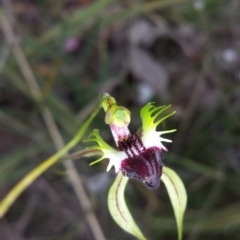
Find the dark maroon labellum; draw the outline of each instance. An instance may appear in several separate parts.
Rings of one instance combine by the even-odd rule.
[[[129,158],[126,159],[122,161],[120,169],[125,176],[139,180],[145,187],[151,190],[153,190],[157,189],[160,185],[160,178],[162,174],[163,161],[163,157],[162,153],[160,149],[156,147],[152,147],[147,149],[144,148],[136,154],[135,155],[136,150],[132,155],[128,154]],[[132,153],[132,148],[131,151]]]

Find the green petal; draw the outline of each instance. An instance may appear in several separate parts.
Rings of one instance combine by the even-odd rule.
[[[102,157],[90,163],[89,166],[91,166],[103,160],[105,158]]]
[[[177,224],[178,232],[178,239],[181,240],[182,238],[182,230],[184,213],[186,208],[187,200],[187,194],[183,183],[179,176],[176,173],[176,172],[171,169],[164,166],[163,169],[162,176],[161,178],[165,185],[169,195],[173,208]]]
[[[155,129],[157,125],[161,123],[161,122],[175,113],[176,112],[171,113],[166,116],[165,116],[157,121],[156,120],[156,119],[159,115],[170,107],[171,107],[171,105],[165,106],[166,105],[158,107],[154,106],[154,103],[149,103],[143,107],[140,112],[140,114],[142,121],[142,126],[143,132],[144,134],[154,128]]]
[[[84,157],[102,156],[102,151],[101,151],[98,149],[90,147],[91,148],[87,148],[83,150],[78,151],[73,153],[67,157],[63,158],[63,160],[74,159],[78,159]]]
[[[87,147],[86,150],[96,150],[94,151],[98,150],[103,152],[104,154],[107,151],[115,151],[115,149],[113,148],[104,141],[100,135],[99,131],[98,129],[94,129],[90,135],[88,139],[84,140],[84,142],[94,142],[98,144],[96,145],[94,145],[90,147]]]
[[[146,240],[142,233],[136,224],[132,217],[131,213],[130,213],[126,204],[124,194],[126,185],[129,179],[128,178],[123,176],[121,172],[119,172],[114,182],[109,191],[108,196],[108,207],[111,214],[111,215],[117,224],[124,230],[129,233],[133,235],[137,238],[141,240]]]

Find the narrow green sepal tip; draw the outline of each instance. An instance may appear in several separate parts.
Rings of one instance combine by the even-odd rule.
[[[175,114],[176,111],[173,112],[167,115],[159,120],[155,122],[154,123],[154,124],[158,125],[165,120],[171,116]]]
[[[103,160],[103,158],[101,158],[99,159],[94,161],[89,164],[89,166],[95,165],[97,163]]]

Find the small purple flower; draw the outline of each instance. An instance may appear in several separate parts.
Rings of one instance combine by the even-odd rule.
[[[80,40],[75,37],[70,37],[72,38],[68,38],[64,44],[64,50],[68,53],[72,53],[76,51],[79,47],[81,44],[80,45]]]
[[[160,131],[160,132],[156,131],[156,127],[165,119],[174,114],[174,112],[158,120],[155,119],[164,111],[171,106],[167,106],[155,107],[153,103],[149,103],[141,109],[142,128],[139,134],[131,134],[128,128],[128,124],[130,123],[130,112],[126,108],[116,105],[115,99],[107,95],[105,102],[103,103],[103,107],[106,112],[105,122],[109,125],[118,149],[117,150],[108,145],[101,137],[98,130],[94,130],[87,141],[94,141],[99,144],[88,149],[98,150],[102,151],[103,154],[101,158],[91,163],[91,165],[96,163],[106,158],[110,159],[107,169],[108,172],[113,165],[115,168],[115,172],[122,171],[123,175],[132,178],[139,180],[145,187],[152,190],[157,189],[160,185],[160,178],[162,174],[163,162],[163,150],[167,151],[166,147],[160,142],[170,142],[172,141],[161,137],[162,134],[173,132],[177,130]]]

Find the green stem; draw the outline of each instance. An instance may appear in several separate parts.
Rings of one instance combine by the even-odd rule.
[[[102,99],[100,99],[100,101],[95,108],[91,114],[86,120],[72,139],[66,146],[44,161],[30,172],[20,181],[15,185],[0,203],[0,218],[2,218],[14,202],[27,187],[49,168],[55,164],[59,159],[79,142],[88,128],[91,123],[99,111],[101,107],[101,103]]]

